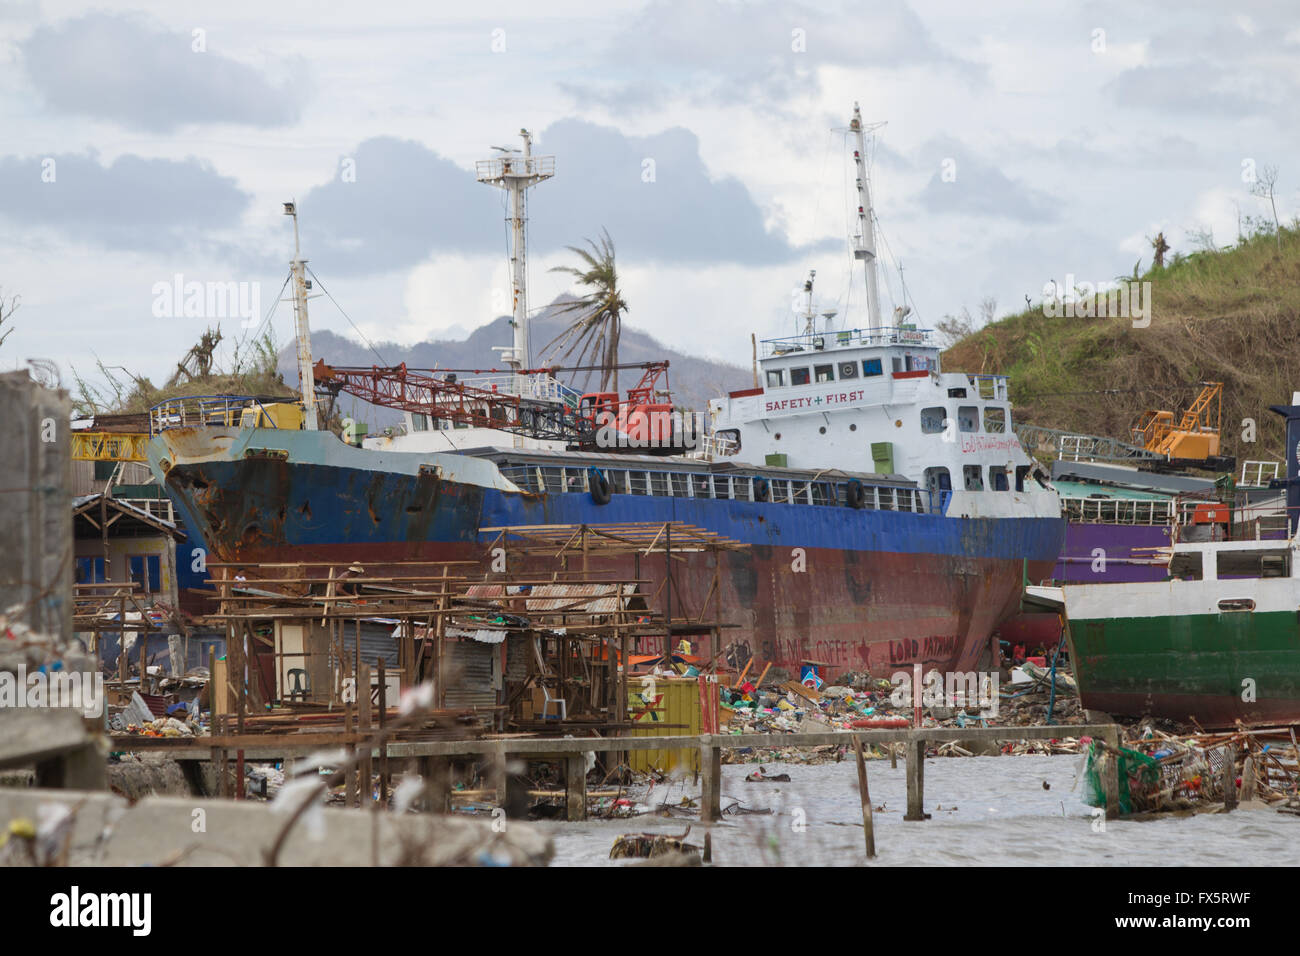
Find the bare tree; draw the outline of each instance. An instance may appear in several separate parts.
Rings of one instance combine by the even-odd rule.
[[[1164,258],[1170,247],[1162,231],[1157,233],[1155,238],[1149,240],[1153,249],[1153,265],[1157,268],[1164,268]]]
[[[1275,166],[1266,165],[1259,170],[1255,183],[1251,187],[1251,194],[1257,197],[1269,199],[1272,212],[1278,252],[1281,252],[1280,233],[1280,224],[1277,213],[1275,194],[1279,168]]]
[[[13,330],[12,324],[5,328],[6,323],[11,323],[13,315],[20,305],[21,297],[17,295],[13,295],[6,299],[3,294],[3,287],[0,287],[0,346]]]
[[[963,306],[960,315],[947,314],[936,323],[935,327],[941,338],[944,348],[949,348],[973,334],[975,330],[975,325],[969,309]]]
[[[981,322],[981,327],[986,327],[994,322],[996,318],[997,304],[996,298],[992,296],[986,296],[979,302],[979,310]]]

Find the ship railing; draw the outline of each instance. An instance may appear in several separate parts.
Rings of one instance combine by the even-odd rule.
[[[985,374],[968,374],[967,378],[979,397],[983,399],[994,400],[1008,400],[1008,377],[999,375]]]
[[[552,177],[555,172],[555,157],[551,155],[528,156],[526,160],[522,154],[514,153],[499,157],[475,162],[476,177],[479,182],[488,182],[508,176],[535,176]]]
[[[169,399],[152,406],[149,411],[150,419],[150,434],[155,435],[164,430],[182,427],[225,426],[239,426],[244,410],[251,408],[264,412],[262,401],[252,396],[232,395],[208,395],[204,396],[186,396]]]
[[[818,352],[848,347],[901,345],[934,346],[933,330],[904,326],[890,328],[858,329],[805,334],[762,340],[762,357],[766,358],[804,351]]]
[[[128,497],[118,499],[147,513],[156,518],[175,524],[175,515],[172,501],[169,497],[159,498],[140,498]]]
[[[581,393],[548,374],[538,374],[519,376],[507,373],[460,380],[460,384],[471,388],[530,399],[562,403],[570,407],[576,407]]]
[[[1153,526],[1170,526],[1175,516],[1174,502],[1167,500],[1110,498],[1063,497],[1062,502],[1063,513],[1068,520],[1080,523],[1096,523]]]
[[[735,439],[724,437],[715,433],[709,433],[699,437],[696,446],[684,455],[688,458],[705,461],[712,461],[720,457],[728,457],[736,454],[739,449],[739,442]]]
[[[1248,460],[1243,463],[1239,485],[1250,487],[1269,487],[1270,482],[1282,476],[1283,464],[1275,461],[1253,460]]]

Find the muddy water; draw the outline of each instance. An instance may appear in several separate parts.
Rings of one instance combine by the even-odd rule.
[[[1238,810],[1231,813],[1149,821],[1096,821],[1073,782],[1083,757],[1023,755],[926,760],[925,809],[933,818],[923,822],[904,822],[906,790],[903,761],[892,771],[887,760],[868,761],[869,784],[873,805],[885,808],[875,814],[877,865],[1300,865],[1300,818],[1267,810]],[[789,773],[790,783],[747,783],[742,778],[757,767],[753,764],[723,766],[723,807],[738,801],[751,808],[772,808],[772,816],[727,816],[712,828],[714,863],[725,865],[859,865],[865,862],[855,765],[851,759],[835,765],[763,764],[769,773]],[[691,824],[690,842],[702,845],[705,828],[695,819],[646,815],[628,820],[536,824],[555,839],[557,865],[623,865],[631,861],[610,861],[607,854],[616,836],[628,832],[680,833]],[[678,803],[684,795],[698,798],[699,788],[689,779],[654,788],[645,803]]]

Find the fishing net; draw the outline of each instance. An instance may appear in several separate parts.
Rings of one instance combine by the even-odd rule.
[[[1133,750],[1121,748],[1119,758],[1118,788],[1119,809],[1122,814],[1149,809],[1161,789],[1161,770],[1159,761]],[[1083,776],[1083,800],[1088,806],[1104,808],[1106,804],[1102,776],[1107,762],[1116,759],[1114,754],[1101,748],[1095,740],[1090,744]]]

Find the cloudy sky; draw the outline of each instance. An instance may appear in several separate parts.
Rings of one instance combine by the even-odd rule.
[[[45,357],[87,373],[98,359],[161,378],[214,318],[167,314],[159,283],[237,283],[269,313],[292,257],[292,229],[280,203],[298,199],[305,257],[335,300],[313,299],[312,326],[405,343],[468,332],[508,310],[503,195],[474,181],[474,162],[532,129],[538,152],[556,156],[556,176],[530,193],[530,303],[538,308],[567,288],[552,266],[573,261],[564,248],[607,228],[617,245],[631,323],[684,350],[746,364],[750,337],[792,333],[791,291],[817,268],[820,307],[862,322],[861,277],[849,274],[846,124],[856,99],[869,122],[885,122],[872,143],[872,177],[885,244],[887,307],[902,300],[896,264],[923,325],[993,295],[1002,315],[1039,296],[1047,279],[1107,280],[1151,259],[1147,238],[1162,229],[1176,250],[1190,251],[1193,234],[1210,229],[1218,245],[1234,240],[1239,216],[1265,212],[1245,181],[1249,168],[1279,167],[1279,215],[1288,220],[1299,211],[1300,7],[1254,0],[1223,2],[884,0],[775,3],[696,0],[499,2],[267,3],[263,0],[103,4],[3,0],[0,16],[0,288],[23,297],[0,366]],[[292,313],[281,304],[271,318],[281,343],[288,341]],[[228,343],[247,333],[237,314],[220,318]]]

